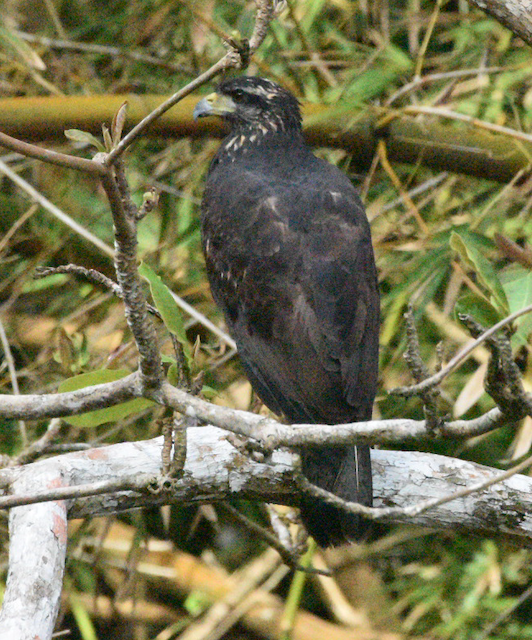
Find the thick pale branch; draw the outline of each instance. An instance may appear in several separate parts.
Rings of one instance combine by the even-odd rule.
[[[532,0],[468,0],[469,3],[484,11],[493,17],[515,34],[520,37],[528,44],[532,46]]]
[[[37,638],[50,638],[53,631],[59,607],[67,544],[67,502],[55,501],[14,509],[10,512],[9,525],[11,533],[9,551],[9,569],[2,609],[0,613],[0,637],[4,640],[33,640]],[[22,475],[10,486],[13,492],[30,493],[44,487],[61,487],[64,483],[61,466],[51,464]]]
[[[140,478],[158,478],[161,472],[163,439],[115,445],[51,458],[18,468],[5,469],[0,472],[0,484],[8,487],[14,498],[35,495],[41,491],[62,493],[70,487],[74,497],[68,503],[68,516],[73,518],[111,514],[132,509],[174,502],[185,503],[223,500],[232,497],[297,505],[300,495],[296,479],[299,467],[298,458],[286,450],[276,450],[269,456],[256,460],[245,452],[235,438],[215,427],[194,427],[187,430],[187,458],[182,477],[164,485],[164,490],[154,492],[138,487]],[[372,451],[376,506],[394,507],[393,516],[386,519],[439,529],[462,530],[477,534],[493,535],[498,534],[532,543],[532,477],[516,476],[421,513],[412,508],[430,498],[441,498],[461,488],[498,478],[501,472],[480,465],[441,456],[411,452]],[[45,503],[13,508],[10,513],[10,571],[3,612],[0,617],[0,637],[12,640],[29,640],[37,636],[49,638],[58,604],[65,556],[67,502],[52,499]],[[114,492],[84,497],[87,486],[94,486],[94,477]],[[119,485],[139,488],[116,491]]]
[[[498,533],[532,539],[532,478],[517,475],[472,494],[422,513],[416,513],[415,506],[433,498],[442,498],[457,491],[499,477],[500,471],[465,461],[425,453],[373,450],[373,458],[376,506],[408,508],[402,516],[397,510],[387,520],[408,522],[430,527],[460,529],[492,535]],[[175,502],[184,503],[222,500],[232,496],[254,500],[293,504],[297,504],[300,496],[299,486],[295,479],[298,472],[298,458],[286,450],[276,450],[268,457],[261,456],[259,460],[248,454],[234,438],[228,438],[226,432],[214,427],[192,427],[187,430],[188,453],[183,476],[160,491],[127,490],[70,500],[69,518],[110,514],[133,508]],[[40,477],[52,470],[63,478],[62,487],[71,486],[72,494],[95,481],[108,482],[110,490],[120,482],[135,488],[139,478],[157,478],[161,471],[162,437],[150,441],[120,444],[55,457],[18,468],[3,469],[0,473],[1,485],[17,483],[24,477]],[[14,512],[30,507],[16,507]],[[37,493],[39,485],[34,485],[33,491]]]
[[[112,406],[141,396],[139,377],[138,373],[134,373],[117,381],[96,385],[75,391],[54,394],[7,395],[0,395],[0,416],[9,419],[24,419],[28,420],[69,416]]]

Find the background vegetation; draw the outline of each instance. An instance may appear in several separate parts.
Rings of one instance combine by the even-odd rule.
[[[385,417],[424,417],[419,401],[388,396],[386,390],[411,382],[402,357],[405,348],[403,314],[407,302],[415,305],[423,356],[432,369],[469,339],[456,316],[457,309],[471,310],[486,325],[530,301],[530,177],[523,170],[508,184],[425,168],[422,154],[413,164],[389,166],[382,145],[360,167],[345,150],[320,148],[315,152],[340,166],[359,185],[371,220],[382,289],[381,385],[375,414]],[[291,0],[253,61],[250,71],[285,84],[302,102],[341,106],[336,128],[364,107],[440,107],[518,131],[531,130],[532,78],[530,49],[496,22],[459,0]],[[89,178],[5,153],[0,164],[0,334],[4,356],[0,364],[1,392],[41,393],[54,389],[67,377],[96,369],[133,368],[134,357],[120,303],[94,285],[61,274],[34,280],[35,267],[72,262],[113,274],[109,254],[15,186],[2,167],[8,166],[68,216],[106,244],[112,242],[111,222],[104,199]],[[327,556],[353,609],[326,590],[327,581],[308,580],[299,607],[331,622],[323,630],[312,617],[305,628],[292,623],[289,613],[295,590],[291,573],[271,580],[280,612],[284,610],[284,626],[298,637],[321,637],[400,638],[408,635],[446,639],[531,638],[531,552],[502,540],[483,540],[401,527],[380,529],[369,544]],[[0,24],[0,96],[11,97],[171,93],[223,54],[223,34],[250,34],[254,4],[238,1],[104,0],[8,0]],[[208,613],[210,605],[247,579],[252,563],[261,562],[264,581],[272,572],[264,546],[226,510],[216,507],[172,508],[112,520],[74,523],[61,629],[70,628],[72,638],[171,638]],[[208,291],[199,242],[198,208],[207,166],[218,143],[210,139],[152,137],[134,145],[127,158],[127,173],[138,200],[153,185],[162,193],[157,211],[140,223],[140,255],[178,295],[215,323],[222,323]],[[199,322],[187,318],[187,335],[216,401],[243,408],[257,407],[232,349]],[[505,467],[529,450],[532,424],[529,419],[466,443],[440,445],[438,452]],[[157,412],[148,411],[117,423],[85,428],[65,419],[54,442],[57,451],[78,444],[143,439],[158,435]],[[444,385],[440,411],[471,417],[492,407],[481,385],[487,354],[480,348]],[[15,455],[50,425],[6,423],[0,427],[0,453]],[[222,635],[228,638],[279,637],[252,609]],[[524,320],[512,340],[526,381],[530,376],[528,326]],[[259,505],[238,505],[249,517],[264,521]],[[451,120],[452,128],[468,134],[474,125]],[[55,148],[74,149],[67,139],[54,141]],[[440,118],[431,114],[418,117],[422,126]],[[0,521],[2,541],[7,543],[5,514]],[[356,633],[342,627],[349,622],[358,624]],[[4,543],[1,561],[5,568],[8,547]],[[182,578],[189,569],[196,579]]]

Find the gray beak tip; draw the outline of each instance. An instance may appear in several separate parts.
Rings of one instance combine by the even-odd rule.
[[[194,120],[210,115],[212,112],[212,108],[210,103],[204,98],[197,103],[195,107],[193,112],[193,116]]]

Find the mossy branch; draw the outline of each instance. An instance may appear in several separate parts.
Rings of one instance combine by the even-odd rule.
[[[362,169],[367,168],[373,157],[380,139],[385,138],[389,159],[395,162],[418,163],[440,170],[445,170],[505,182],[530,165],[532,158],[532,142],[482,130],[479,123],[450,123],[432,115],[414,116],[381,108],[308,104],[303,107],[306,137],[312,145],[342,148],[352,153],[356,164]],[[64,129],[77,128],[99,136],[102,122],[110,122],[124,101],[128,101],[128,126],[133,127],[164,100],[164,95],[132,95],[12,98],[0,100],[0,131],[12,136],[22,136],[27,140],[43,140],[64,141]],[[224,134],[223,124],[215,122],[193,122],[192,113],[198,96],[188,96],[153,123],[145,134],[151,136],[199,137],[208,135],[219,136]]]

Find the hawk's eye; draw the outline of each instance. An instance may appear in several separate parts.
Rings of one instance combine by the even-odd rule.
[[[244,94],[245,95],[243,91],[239,89],[235,89],[232,94],[232,98],[236,101],[240,101],[244,98]]]

